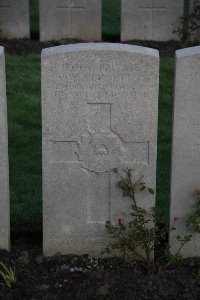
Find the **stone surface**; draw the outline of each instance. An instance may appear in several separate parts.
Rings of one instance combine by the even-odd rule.
[[[10,214],[9,191],[9,177],[8,156],[8,151],[7,128],[7,111],[6,90],[5,67],[5,63],[4,48],[0,46],[0,191],[1,195],[0,198],[0,248],[9,250],[10,246]]]
[[[184,1],[182,0],[122,0],[121,3],[121,41],[135,40],[153,40],[158,41],[177,40],[178,36],[172,32],[177,28],[180,22],[179,18],[183,15],[183,11],[184,9],[183,5]]]
[[[189,233],[185,226],[185,222],[192,207],[196,202],[193,194],[195,189],[200,186],[200,101],[200,47],[195,47],[176,51],[176,74],[175,83],[174,106],[173,144],[172,159],[171,188],[171,206],[170,210],[171,216],[171,227],[173,224],[173,218],[178,216],[179,220],[175,227],[178,228],[170,233],[170,242],[173,252],[175,252],[178,246],[176,239],[176,235]],[[183,254],[186,256],[199,256],[200,250],[200,238],[198,234],[192,238],[192,242],[188,243],[183,250]]]
[[[30,30],[29,9],[29,0],[0,0],[0,37],[11,39],[14,38],[29,38],[30,36]]]
[[[52,255],[58,252],[65,254],[88,254],[92,256],[98,256],[107,244],[109,237],[105,229],[105,223],[108,219],[115,224],[120,216],[127,222],[130,212],[130,203],[128,199],[124,201],[120,191],[115,184],[120,180],[119,175],[114,173],[113,169],[135,168],[135,179],[144,174],[146,183],[151,187],[156,188],[157,114],[159,66],[159,56],[157,50],[135,46],[118,44],[90,43],[55,47],[43,50],[42,55],[43,149],[43,205],[44,234],[43,238],[45,255]],[[147,208],[154,206],[154,197],[146,191],[143,195],[139,194],[139,201]]]
[[[40,0],[40,40],[43,41],[54,40],[67,39],[67,38],[84,40],[89,41],[96,41],[101,40],[101,0]]]

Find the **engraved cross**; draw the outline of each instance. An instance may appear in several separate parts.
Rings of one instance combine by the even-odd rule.
[[[73,37],[73,13],[76,11],[83,11],[84,9],[84,0],[59,0],[58,2],[57,9],[66,10],[68,12],[69,16],[69,20],[70,36]]]
[[[87,174],[85,180],[88,184],[87,191],[88,191],[87,200],[87,223],[91,224],[95,223],[104,224],[106,220],[110,218],[110,211],[111,171],[116,168],[124,168],[136,163],[149,164],[149,145],[148,141],[140,142],[129,141],[129,142],[123,140],[118,133],[114,132],[112,128],[112,103],[87,103],[86,108],[86,113],[88,122],[86,132],[73,140],[50,140],[50,163],[56,163],[67,164],[72,167],[82,170],[83,174]],[[104,203],[104,205],[99,205],[97,210],[98,203],[94,204],[94,200],[96,197],[97,192],[101,204]],[[103,192],[99,189],[104,185]]]
[[[154,0],[149,0],[150,2],[151,3],[147,6],[142,6],[144,5],[139,6],[139,9],[142,11],[146,11],[150,13],[151,21],[151,35],[152,37],[153,27],[154,14],[159,11],[159,12],[162,11],[163,11],[167,8],[162,5],[158,5],[154,4]]]
[[[128,141],[124,141],[121,136],[112,129],[112,104],[108,103],[88,103],[87,107],[88,130],[82,136],[73,141],[69,140],[61,141],[50,140],[51,148],[51,162],[59,162],[79,163],[80,167],[84,168],[91,172],[94,172],[98,174],[111,171],[112,169],[120,167],[121,164],[142,163],[149,164],[149,145],[148,141],[140,142]]]
[[[149,10],[152,14],[154,10],[155,11],[160,10],[164,10],[167,9],[163,6],[161,5],[157,6],[159,5],[154,5],[154,0],[149,0],[151,1],[149,6],[139,6],[140,9]]]

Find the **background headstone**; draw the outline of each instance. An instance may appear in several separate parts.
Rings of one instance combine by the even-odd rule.
[[[44,255],[52,255],[58,252],[67,253],[99,255],[107,244],[109,236],[105,229],[106,220],[117,223],[118,218],[128,219],[130,211],[130,203],[128,199],[123,200],[121,190],[115,186],[121,178],[111,170],[116,169],[135,168],[134,175],[135,179],[144,174],[146,183],[156,189],[157,120],[159,61],[158,51],[152,49],[135,46],[116,44],[92,43],[55,47],[43,50],[42,57],[43,146],[43,193],[44,209],[43,213],[44,227]],[[154,206],[154,197],[148,193],[139,194],[140,204],[148,208]]]
[[[11,39],[14,38],[29,38],[30,36],[30,30],[29,9],[29,0],[0,0],[0,37]]]
[[[0,46],[0,248],[9,250],[10,246],[10,214],[9,191],[9,177],[8,156],[8,152],[7,129],[7,111],[6,92],[5,69],[5,65],[4,48]]]
[[[180,24],[180,17],[183,16],[184,8],[184,0],[121,0],[121,41],[135,40],[153,40],[158,41],[177,40],[178,38],[177,34],[173,33],[173,30],[177,28]]]
[[[69,38],[73,39],[77,39],[89,41],[96,41],[101,40],[101,0],[40,0],[40,40],[43,41],[65,39]]]
[[[200,104],[200,47],[195,47],[176,51],[176,69],[174,105],[173,145],[172,158],[171,192],[171,207],[170,211],[171,217],[171,227],[173,224],[173,218],[178,217],[179,221],[176,225],[176,230],[170,232],[170,242],[173,252],[175,252],[178,246],[176,238],[178,234],[185,235],[188,231],[185,226],[185,221],[192,210],[192,206],[197,202],[193,196],[195,189],[200,187]],[[200,238],[198,234],[193,237],[192,242],[188,243],[183,249],[183,254],[186,256],[199,256],[200,250]]]

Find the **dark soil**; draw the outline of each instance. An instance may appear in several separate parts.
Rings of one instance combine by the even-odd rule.
[[[36,248],[22,251],[17,246],[14,252],[0,251],[0,261],[14,268],[15,266],[16,282],[11,288],[6,287],[0,278],[0,299],[4,300],[9,299],[19,300],[54,299],[64,300],[69,299],[90,300],[94,299],[137,300],[148,299],[167,300],[200,299],[200,275],[198,278],[198,272],[200,269],[200,258],[185,259],[179,266],[165,270],[162,268],[156,271],[148,272],[147,266],[140,262],[135,262],[131,267],[124,264],[121,258],[114,258],[102,259],[98,261],[92,261],[86,255],[81,257],[72,255],[63,256],[59,255],[52,257],[43,257],[41,247],[37,246]]]
[[[35,53],[41,53],[41,50],[45,48],[66,44],[79,43],[83,41],[72,40],[68,40],[47,42],[41,42],[37,40],[21,39],[14,39],[12,40],[0,40],[0,45],[4,46],[7,53],[19,55],[25,55]],[[176,49],[180,49],[186,47],[190,47],[196,45],[196,44],[189,43],[191,44],[184,45],[180,42],[171,41],[167,42],[142,41],[135,40],[133,41],[129,41],[125,43],[129,44],[143,46],[153,48],[159,50],[161,58],[162,57],[174,57]],[[119,40],[115,39],[111,41],[114,42],[119,42]]]

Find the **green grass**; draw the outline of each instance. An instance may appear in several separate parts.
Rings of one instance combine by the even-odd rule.
[[[8,106],[9,130],[9,145],[10,167],[11,213],[11,227],[13,231],[35,231],[42,230],[42,187],[41,148],[41,107],[40,84],[40,55],[31,55],[24,57],[20,57],[12,55],[6,55],[7,84]],[[173,92],[173,69],[174,59],[161,59],[160,91],[159,108],[158,154],[157,183],[157,203],[160,208],[164,210],[166,220],[167,217],[169,198],[170,155],[171,143],[172,96]]]
[[[102,32],[103,40],[109,40],[118,39],[119,41],[120,33],[120,15],[121,7],[120,9],[121,4],[121,0],[103,0],[102,3]]]
[[[169,210],[169,200],[170,178],[171,150],[172,121],[172,113],[173,93],[173,89],[174,63],[174,59],[166,58],[161,59],[160,74],[159,102],[159,107],[158,130],[158,146],[157,169],[157,206],[164,214],[164,221],[167,221]]]
[[[31,38],[34,39],[39,39],[39,0],[30,0],[30,20],[31,34]]]
[[[34,55],[26,57],[20,57],[7,55],[6,60],[7,82],[8,110],[9,132],[9,147],[10,169],[11,212],[11,223],[12,229],[17,231],[22,229],[31,230],[41,229],[42,210],[41,207],[42,200],[41,193],[41,115],[40,108],[41,104],[40,95],[40,59],[39,55]]]

